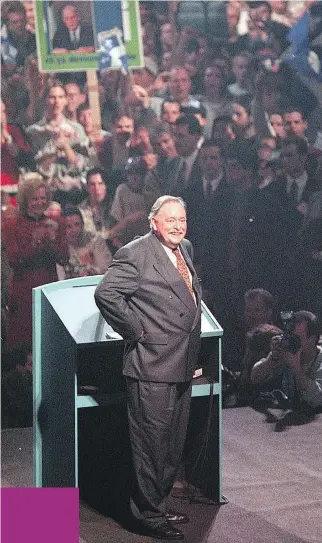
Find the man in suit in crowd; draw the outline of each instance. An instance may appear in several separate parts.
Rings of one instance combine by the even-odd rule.
[[[204,138],[202,134],[202,128],[197,118],[193,114],[189,113],[190,114],[181,114],[180,116],[175,122],[173,126],[173,132],[177,151],[183,160],[183,180],[186,188],[190,187],[191,180],[199,170],[199,157],[200,149],[204,141]]]
[[[166,195],[159,198],[153,205],[149,216],[151,231],[146,235],[131,242],[116,252],[113,262],[95,291],[95,300],[104,318],[125,340],[123,373],[126,378],[128,397],[128,415],[133,464],[135,473],[135,482],[131,497],[131,510],[134,517],[151,537],[168,540],[181,540],[184,536],[174,525],[190,520],[184,515],[173,511],[167,511],[166,502],[173,486],[183,451],[189,415],[192,381],[199,351],[201,323],[201,291],[198,279],[192,263],[192,245],[184,237],[186,233],[186,217],[185,204],[181,198]]]
[[[233,190],[227,184],[222,153],[221,149],[217,142],[205,141],[200,150],[198,169],[194,170],[189,186],[184,194],[187,205],[187,210],[189,219],[188,234],[195,248],[195,262],[202,281],[204,298],[210,306],[214,303],[217,314],[221,315],[226,305],[229,297],[230,283],[229,258],[231,241]]]
[[[62,24],[56,31],[53,40],[53,54],[65,54],[71,52],[83,54],[86,53],[91,53],[95,51],[93,33],[93,31],[91,27],[80,23],[80,16],[75,6],[71,5],[66,5],[62,11]]]
[[[282,165],[282,174],[277,184],[272,184],[272,190],[275,189],[276,195],[279,199],[287,197],[289,204],[305,217],[307,213],[309,205],[314,193],[319,190],[320,184],[317,178],[318,171],[309,167],[308,154],[308,145],[306,140],[302,137],[292,135],[285,138],[282,143],[281,153]]]

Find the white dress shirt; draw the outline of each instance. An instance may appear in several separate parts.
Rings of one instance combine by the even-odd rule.
[[[218,176],[209,181],[207,180],[203,177],[203,189],[204,195],[207,195],[207,188],[210,183],[211,187],[211,193],[213,194],[214,192],[218,187],[223,178],[223,172],[221,172]]]
[[[175,267],[177,268],[177,259],[172,249],[162,244],[163,247],[169,258]],[[188,265],[186,264],[187,266],[189,277],[191,285],[192,285],[192,276]],[[185,260],[179,248],[179,251],[184,261],[186,261]]]
[[[302,175],[296,178],[292,178],[291,176],[287,174],[287,194],[290,194],[293,183],[296,183],[297,187],[297,203],[301,202],[303,193],[308,179],[308,176],[306,171],[304,171]]]

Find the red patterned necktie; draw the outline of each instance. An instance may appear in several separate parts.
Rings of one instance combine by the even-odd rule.
[[[190,280],[188,268],[186,263],[180,252],[178,247],[172,251],[175,256],[177,261],[177,269],[180,274],[185,282],[189,290],[189,291],[193,298],[195,298],[193,289]]]

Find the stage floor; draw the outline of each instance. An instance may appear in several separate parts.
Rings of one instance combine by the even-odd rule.
[[[188,513],[191,521],[182,527],[186,543],[322,543],[322,464],[321,460],[322,438],[322,415],[317,415],[315,419],[305,424],[282,425],[267,421],[264,415],[247,407],[223,410],[223,492],[229,503],[220,506],[211,504],[189,503],[181,498],[172,498],[172,506]],[[32,428],[2,430],[2,487],[32,486]],[[128,532],[112,519],[99,514],[85,503],[80,503],[80,543],[149,543],[151,539]]]

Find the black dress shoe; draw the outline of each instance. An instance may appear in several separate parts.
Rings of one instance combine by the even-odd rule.
[[[155,528],[146,528],[144,531],[144,535],[146,535],[156,539],[162,539],[172,541],[184,540],[184,536],[182,532],[172,525],[166,521],[159,526]]]
[[[189,522],[189,517],[186,515],[182,513],[171,510],[165,513],[165,514],[167,521],[173,522],[175,523],[184,524]]]

